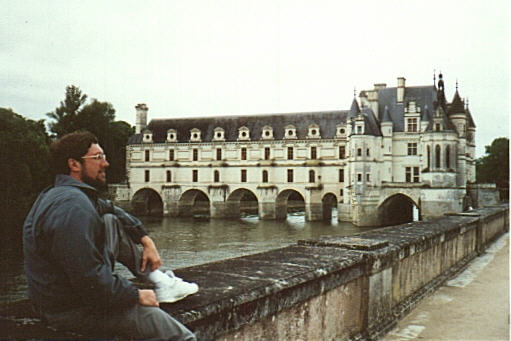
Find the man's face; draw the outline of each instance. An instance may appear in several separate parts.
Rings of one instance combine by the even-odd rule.
[[[85,183],[89,185],[98,189],[104,188],[106,185],[106,169],[109,165],[105,158],[101,158],[97,159],[92,157],[98,155],[104,155],[103,149],[97,144],[92,144],[89,149],[87,153],[82,157],[83,163],[81,174],[81,180]]]

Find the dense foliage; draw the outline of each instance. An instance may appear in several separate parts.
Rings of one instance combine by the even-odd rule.
[[[2,217],[3,231],[10,232],[7,236],[20,234],[23,221],[38,193],[52,182],[49,167],[49,146],[50,140],[45,128],[43,120],[37,121],[29,120],[15,113],[10,109],[0,108],[0,156],[0,217]]]
[[[507,199],[509,194],[509,139],[507,138],[501,137],[494,140],[491,145],[485,147],[486,149],[486,155],[478,159],[476,163],[476,175],[478,183],[495,183],[501,194],[502,199]]]
[[[125,167],[125,150],[127,139],[134,133],[133,129],[128,123],[121,121],[115,121],[115,110],[111,104],[107,102],[103,102],[93,99],[90,103],[86,104],[87,95],[83,94],[79,88],[74,86],[67,86],[66,91],[65,98],[53,112],[47,114],[49,118],[53,120],[49,125],[50,130],[55,137],[61,137],[66,134],[81,129],[90,131],[97,136],[99,141],[107,156],[110,166],[107,171],[107,175],[109,183],[118,183],[124,181],[126,176]]]

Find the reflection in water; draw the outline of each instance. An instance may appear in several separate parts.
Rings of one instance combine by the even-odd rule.
[[[254,215],[248,215],[243,218],[231,220],[224,219],[199,220],[191,218],[143,218],[144,223],[149,234],[156,244],[163,260],[164,267],[173,269],[201,264],[244,255],[256,253],[289,245],[301,239],[312,239],[330,235],[343,236],[369,230],[371,228],[359,228],[350,223],[338,222],[334,209],[332,220],[328,222],[309,222],[305,221],[303,212],[289,213],[285,221],[260,220]],[[13,252],[9,254],[8,268],[2,267],[0,281],[0,303],[16,300],[26,296],[26,282],[23,272],[22,256]],[[119,265],[115,269],[127,277],[132,277],[128,270]]]

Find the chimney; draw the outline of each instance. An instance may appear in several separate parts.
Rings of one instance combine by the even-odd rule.
[[[403,77],[398,77],[397,80],[398,80],[397,93],[397,101],[398,103],[402,103],[404,99],[405,89],[405,80],[407,80]]]
[[[134,133],[139,134],[146,128],[147,124],[147,115],[148,107],[143,102],[142,104],[138,104],[135,106],[136,110],[136,129]]]
[[[378,90],[386,88],[386,83],[375,83],[374,86],[374,90],[378,91]]]

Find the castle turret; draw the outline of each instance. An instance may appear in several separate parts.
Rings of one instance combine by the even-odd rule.
[[[134,133],[139,134],[146,128],[147,124],[147,115],[148,107],[143,103],[135,105],[136,111],[136,129]]]

